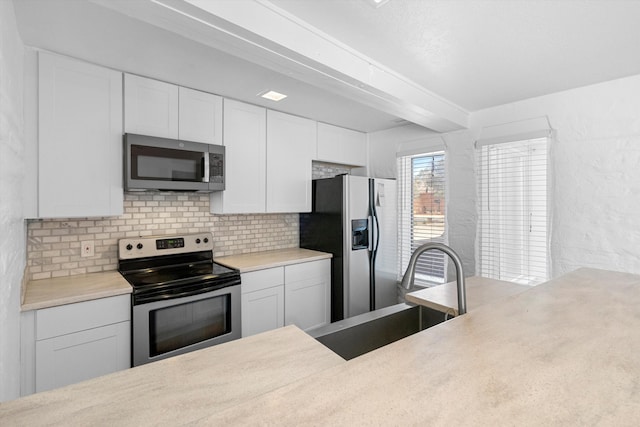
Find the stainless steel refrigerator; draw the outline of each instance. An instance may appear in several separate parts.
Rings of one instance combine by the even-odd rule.
[[[331,322],[337,321],[396,303],[397,261],[396,180],[371,178],[348,175],[340,175],[333,178],[312,180],[313,204],[312,213],[300,214],[300,247],[332,253]]]

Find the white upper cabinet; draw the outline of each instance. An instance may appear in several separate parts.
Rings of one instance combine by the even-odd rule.
[[[318,123],[317,136],[317,152],[315,160],[355,166],[365,166],[367,157],[366,146],[366,134],[359,132],[322,123]]]
[[[222,97],[208,93],[182,87],[179,87],[179,138],[183,140],[222,145],[222,126],[223,122],[222,107],[223,104]]]
[[[146,135],[168,138],[178,138],[179,120],[178,110],[179,106],[179,90],[178,86],[125,73],[125,132]]]
[[[311,161],[314,150],[316,137],[316,122],[290,115],[268,110],[261,107],[224,99],[224,144],[226,148],[226,188],[224,192],[211,193],[211,213],[258,213],[307,212],[311,210]]]
[[[125,74],[125,132],[213,144],[222,144],[222,98],[219,96],[147,78]]]
[[[211,213],[264,213],[266,205],[266,159],[266,109],[261,107],[226,99],[224,99],[224,132],[223,143],[225,147],[225,191],[211,193]]]
[[[41,51],[39,55],[38,76],[39,87],[38,102],[38,217],[44,218],[67,217],[92,217],[121,215],[123,211],[122,159],[122,74],[112,70]]]
[[[311,212],[311,188],[312,170],[311,163],[315,149],[316,139],[316,122],[311,120],[269,110],[267,114],[267,200],[266,207],[268,212]]]

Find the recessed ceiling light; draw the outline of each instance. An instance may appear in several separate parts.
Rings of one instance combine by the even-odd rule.
[[[363,0],[371,6],[375,8],[378,8],[382,6],[388,2],[390,0]]]
[[[258,94],[258,96],[274,101],[279,101],[287,97],[287,95],[271,90],[264,92]]]

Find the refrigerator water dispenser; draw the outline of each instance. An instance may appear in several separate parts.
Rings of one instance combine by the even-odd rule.
[[[369,240],[368,219],[357,219],[351,221],[352,227],[352,250],[369,249]]]

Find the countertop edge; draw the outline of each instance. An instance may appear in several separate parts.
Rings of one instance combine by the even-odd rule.
[[[532,287],[496,279],[492,279],[479,276],[471,276],[465,278],[467,286],[467,309],[471,309],[498,301],[531,289]],[[430,297],[421,294],[432,292],[445,292],[449,291],[457,293],[456,289],[456,282],[450,282],[430,288],[426,288],[409,292],[405,296],[406,300],[412,303],[436,310],[454,316],[458,316],[457,298],[449,302],[441,302],[446,297],[437,294]],[[481,287],[487,287],[492,295],[490,299],[474,296]]]
[[[413,296],[413,295],[408,294],[404,296],[408,302],[435,310],[436,310],[445,314],[449,314],[454,316],[458,316],[458,309],[454,307],[450,307],[433,301]]]
[[[20,306],[20,311],[23,312],[54,307],[122,295],[131,294],[134,289],[116,269],[102,272],[27,281],[25,285],[25,294]]]
[[[49,308],[70,304],[89,301],[99,299],[123,295],[131,294],[133,290],[123,288],[122,289],[101,291],[92,293],[68,297],[64,297],[31,303],[23,303],[21,306],[21,311],[24,312],[34,310]]]
[[[333,254],[301,248],[288,248],[290,249],[268,251],[214,258],[215,262],[238,270],[242,273],[245,273],[267,269],[322,260],[325,259],[332,259]],[[273,259],[262,261],[259,260],[260,257],[268,257],[277,258],[282,255],[281,259]],[[296,256],[291,253],[300,251]]]

